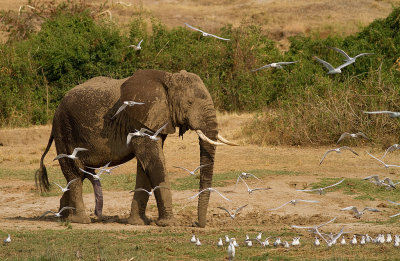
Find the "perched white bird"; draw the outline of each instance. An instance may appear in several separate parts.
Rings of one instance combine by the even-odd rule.
[[[384,154],[381,159],[383,160],[383,159],[386,155],[387,153],[392,152],[396,150],[399,150],[400,149],[400,145],[398,144],[394,144],[387,148]]]
[[[137,192],[141,191],[145,192],[150,196],[152,196],[154,191],[158,189],[164,188],[165,189],[169,189],[168,187],[162,186],[155,186],[155,187],[150,190],[152,191],[145,190],[147,189],[140,188],[134,189],[136,190],[131,190],[130,193],[133,192]]]
[[[380,237],[378,239],[378,243],[384,244],[385,242],[385,238],[383,234],[381,234],[377,237]]]
[[[386,167],[384,168],[395,167],[400,167],[399,165],[395,165],[387,164],[381,160],[379,159],[367,152],[367,154],[371,156],[371,157],[375,159],[381,163]]]
[[[365,235],[366,239],[366,243],[371,243],[372,239],[368,234]]]
[[[196,171],[197,171],[202,168],[211,164],[204,164],[206,165],[201,165],[197,167],[192,171],[189,170],[183,167],[177,166],[173,166],[173,167],[182,169],[186,171],[191,175],[195,175]]]
[[[246,204],[238,208],[234,211],[231,213],[230,211],[223,207],[218,206],[220,207],[216,207],[220,209],[221,209],[227,212],[229,216],[233,219],[235,219],[236,215],[245,207],[249,204]]]
[[[392,242],[392,238],[391,234],[387,234],[386,241],[386,243],[391,243]]]
[[[321,63],[329,70],[327,74],[336,74],[341,73],[341,69],[351,64],[353,62],[347,62],[335,68],[329,63],[315,56],[314,57],[317,61]]]
[[[295,206],[298,202],[316,203],[319,203],[319,201],[313,200],[305,200],[299,199],[296,199],[289,201],[278,207],[270,209],[268,209],[266,210],[271,211],[279,209],[288,204],[291,204]]]
[[[325,189],[333,187],[340,184],[345,180],[344,179],[340,180],[340,181],[336,183],[325,187],[313,189],[306,189],[298,190],[296,191],[310,192],[314,191],[318,191],[320,195],[324,194],[325,193]]]
[[[340,137],[337,142],[338,143],[343,140],[343,139],[347,137],[356,138],[360,137],[364,138],[368,140],[371,140],[362,132],[358,132],[353,134],[353,133],[344,132]]]
[[[117,112],[110,118],[112,119],[116,117],[116,115],[117,115],[122,111],[128,106],[132,107],[132,106],[137,105],[141,105],[145,104],[141,102],[129,101],[124,101],[122,105],[118,108]]]
[[[217,244],[218,247],[222,247],[223,245],[223,243],[222,238],[219,238],[219,240]]]
[[[364,111],[364,113],[369,114],[388,114],[390,118],[396,118],[400,117],[400,112],[384,111]]]
[[[349,210],[354,212],[354,216],[359,219],[361,218],[361,217],[364,213],[364,211],[369,210],[367,211],[375,212],[379,212],[381,211],[375,208],[369,207],[365,207],[362,211],[358,211],[358,209],[354,206],[350,206],[342,209],[340,210],[344,211]]]
[[[11,237],[9,233],[7,238],[2,241],[6,244],[11,242]]]
[[[259,233],[256,237],[257,240],[261,240],[262,238],[262,232],[259,232]]]
[[[353,235],[353,237],[350,242],[351,245],[356,245],[357,243],[357,239],[356,235]]]
[[[252,245],[253,245],[251,240],[247,240],[249,241],[246,241],[246,243],[248,247],[252,247]]]
[[[63,193],[64,193],[69,190],[70,190],[69,187],[71,183],[79,179],[77,178],[75,179],[74,179],[68,182],[65,188],[61,186],[55,182],[52,182],[55,184],[61,189]]]
[[[59,212],[55,212],[51,211],[50,210],[43,213],[39,218],[39,219],[50,213],[54,214],[55,217],[61,217],[61,214],[64,210],[75,209],[74,207],[63,207]]]
[[[361,53],[353,57],[351,57],[344,51],[340,49],[335,47],[332,47],[330,48],[342,54],[346,58],[345,61],[350,63],[354,63],[356,60],[358,58],[362,56],[369,55],[374,55],[374,53]]]
[[[284,248],[290,248],[290,245],[286,240],[283,244]]]
[[[346,245],[346,241],[344,236],[343,236],[341,241],[340,244],[342,245]]]
[[[318,238],[319,237],[315,237],[314,244],[316,246],[320,246],[320,242]]]
[[[225,235],[225,242],[228,243],[230,242],[230,240],[228,236],[229,235]]]
[[[366,244],[366,240],[365,236],[362,236],[360,241],[360,245],[365,245]]]
[[[278,237],[273,244],[276,248],[277,246],[281,245],[281,241],[280,237]]]
[[[59,154],[53,159],[56,160],[66,157],[72,159],[77,159],[79,158],[75,155],[80,151],[85,151],[89,150],[85,148],[80,148],[78,147],[74,149],[72,154],[71,155],[63,154]]]
[[[272,67],[271,68],[283,69],[282,65],[286,65],[296,63],[299,61],[295,61],[293,62],[280,62],[268,64],[256,69],[250,70],[253,72],[263,69]]]
[[[245,239],[245,241],[250,240],[249,236],[246,234]]]
[[[196,243],[196,236],[193,234],[190,241],[192,243]]]
[[[348,150],[352,152],[354,154],[358,156],[360,155],[349,147],[345,146],[343,146],[335,149],[331,149],[325,152],[325,153],[322,158],[320,162],[320,166],[321,165],[327,155],[332,152],[341,153],[343,149],[344,150]]]
[[[231,238],[230,241],[230,243],[228,247],[228,257],[229,261],[234,260],[235,254],[235,246],[234,242],[236,242],[235,239],[236,238]]]
[[[394,241],[394,247],[399,247],[400,245],[400,241]]]
[[[230,41],[230,39],[223,38],[209,33],[207,33],[199,29],[192,26],[187,23],[185,23],[186,26],[194,30],[201,32],[204,37],[213,37],[221,40]]]
[[[291,244],[292,246],[296,246],[300,245],[300,237],[294,237],[292,243]]]
[[[129,45],[128,48],[134,48],[135,51],[138,51],[142,49],[141,44],[143,42],[143,38],[138,44],[139,45]]]
[[[97,170],[98,170],[103,173],[103,172],[107,174],[111,174],[111,172],[112,170],[117,168],[123,165],[124,164],[121,164],[114,166],[110,168],[107,167],[109,166],[111,162],[108,162],[105,166],[97,168],[91,167],[86,166],[86,168]]]
[[[262,190],[268,190],[272,188],[267,187],[269,188],[258,188],[250,189],[250,188],[246,182],[245,183],[244,179],[240,178],[246,186],[247,187],[247,191],[250,195],[251,194],[255,191]]]
[[[201,246],[201,243],[198,237],[195,244],[197,245],[195,246]]]
[[[151,135],[144,133],[144,135],[148,136],[151,140],[156,141],[160,139],[157,136],[162,130],[163,129],[167,126],[168,122],[161,127],[152,135]]]
[[[262,245],[265,246],[269,246],[269,238],[266,238],[263,243]]]
[[[129,142],[130,144],[132,138],[135,137],[142,137],[146,136],[145,134],[146,132],[150,134],[153,134],[153,132],[145,128],[141,128],[140,130],[136,130],[135,128],[135,132],[131,133],[128,133],[127,138],[127,145],[129,145]]]
[[[210,187],[211,188],[207,188],[200,191],[200,192],[193,196],[188,198],[190,200],[192,200],[198,196],[202,193],[206,191],[210,191],[211,192],[213,191],[218,193],[221,197],[228,201],[232,201],[226,197],[219,192],[215,189]]]

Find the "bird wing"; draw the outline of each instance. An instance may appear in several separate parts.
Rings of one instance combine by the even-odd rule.
[[[173,167],[182,169],[190,173],[190,170],[187,169],[183,167],[177,166],[173,166]]]
[[[389,186],[394,187],[395,187],[395,185],[393,181],[388,177],[386,177],[383,182],[386,182]]]
[[[61,214],[64,210],[75,209],[74,207],[70,207],[66,206],[67,207],[63,207],[58,213],[59,214]]]
[[[367,152],[367,154],[371,156],[372,157],[377,160],[384,165],[386,165],[383,161],[379,159]]]
[[[251,191],[264,190],[268,190],[272,188],[267,187],[269,188],[259,188],[251,189]]]
[[[149,130],[146,128],[141,128],[139,132],[143,134],[146,132],[150,133],[151,134],[155,133],[154,132]]]
[[[296,201],[306,202],[311,203],[319,203],[319,201],[315,200],[309,200],[297,199]]]
[[[278,207],[270,209],[266,209],[270,211],[271,211],[279,209],[292,202],[292,201],[293,200],[289,201]]]
[[[250,173],[246,173],[249,175],[250,175],[260,181],[260,179],[254,175]]]
[[[334,218],[325,223],[321,224],[315,227],[318,228],[319,228],[328,224],[334,221],[334,219],[335,221],[337,217]]]
[[[250,71],[254,72],[262,69],[271,67],[271,64],[266,64],[268,65],[265,65],[256,69],[253,69]]]
[[[207,33],[203,31],[188,24],[189,23],[184,23],[186,26],[194,30],[204,33]]]
[[[357,132],[356,135],[359,136],[360,136],[368,140],[370,140],[369,136],[368,138],[367,135],[362,132]]]
[[[58,154],[53,160],[53,161],[56,160],[60,159],[61,158],[69,156],[66,154]]]
[[[210,188],[205,188],[207,189],[204,189],[199,192],[195,195],[191,197],[189,197],[189,200],[191,200],[198,196],[202,193],[207,190],[210,190]]]
[[[394,112],[388,111],[372,111],[370,112],[364,111],[364,113],[369,114],[390,114]]]
[[[209,35],[218,39],[226,41],[230,41],[230,39],[224,38],[211,34],[209,34]]]
[[[358,213],[358,211],[356,207],[354,206],[348,206],[350,207],[346,207],[339,210],[343,211],[350,210],[356,212],[354,213]]]
[[[248,185],[244,180],[244,179],[239,176],[239,177],[246,186],[248,191],[249,190],[250,190],[249,186]]]
[[[55,182],[52,183],[56,184],[59,188],[64,189],[64,188]],[[68,185],[67,184],[67,186],[68,186]]]
[[[400,213],[398,213],[396,214],[389,217],[395,217],[400,215]]]
[[[349,147],[347,146],[342,146],[344,147],[340,147],[340,150],[344,149],[347,150],[351,151],[352,153],[358,156],[359,156],[359,154]]]
[[[128,133],[127,138],[127,140],[126,144],[128,145],[131,141],[132,137],[134,136],[133,133]]]
[[[378,183],[379,181],[379,177],[376,175],[373,175],[363,178],[363,180],[368,180],[372,178],[374,178]]]
[[[123,110],[128,106],[128,105],[124,103],[118,108],[117,112],[110,118],[112,119]]]
[[[163,129],[167,126],[168,122],[166,123],[154,133],[154,136],[157,136],[162,130]]]
[[[205,166],[211,165],[209,164],[203,164],[205,165],[201,165],[196,168],[195,168],[193,172],[195,172],[201,168]]]
[[[342,179],[342,180],[334,184],[327,186],[321,189],[324,189],[338,185],[344,181],[344,179]]]
[[[341,69],[355,62],[353,61],[355,60],[350,60],[352,61],[348,61],[338,66],[336,69]]]
[[[278,65],[286,65],[296,63],[299,61],[294,61],[292,62],[277,62]]]
[[[298,191],[309,192],[318,190],[320,189],[304,189],[300,190],[295,190]]]
[[[328,153],[329,154],[331,152],[336,151],[333,149],[326,151],[320,161],[319,165],[321,165]]]
[[[78,168],[83,172],[89,174],[93,176],[95,175],[91,173],[82,169],[83,168]]]
[[[344,232],[344,226],[343,226],[339,233],[334,236],[331,241],[332,242],[336,241]]]
[[[369,207],[365,207],[363,210],[363,211],[368,210],[372,212],[381,212],[381,211],[375,208]]]
[[[161,188],[170,189],[168,187],[162,186],[156,186],[153,188],[153,192],[154,191]]]
[[[73,156],[75,157],[78,152],[81,151],[85,151],[89,150],[85,148],[80,148],[78,147],[74,149],[72,155]]]
[[[396,205],[400,205],[400,203],[395,202],[390,200],[387,201],[389,202]]]
[[[334,47],[329,47],[332,49],[340,53],[344,56],[345,56],[347,60],[349,60],[353,58],[351,57],[344,51],[338,48]]]
[[[230,211],[226,209],[226,208],[218,206],[217,208],[221,209],[225,211],[231,216],[233,215],[229,212]]]
[[[303,226],[291,225],[292,228],[307,229],[314,229],[314,227],[307,226]]]
[[[234,215],[236,215],[244,208],[249,204],[244,204],[246,205],[241,206],[235,210]]]
[[[341,135],[337,142],[338,143],[342,140],[344,140],[342,139],[348,136],[350,136],[350,133],[346,132],[345,132],[342,134]]]
[[[330,71],[335,69],[331,64],[315,56],[314,57],[317,61],[321,63],[329,70],[330,70]]]
[[[140,47],[142,42],[143,42],[143,38],[138,44],[137,47]]]
[[[374,53],[361,53],[357,55],[353,58],[356,59],[359,57],[367,55],[374,55]]]
[[[210,191],[214,191],[218,193],[221,197],[228,201],[232,201],[226,197],[220,193],[220,192],[213,188],[209,188]]]
[[[72,182],[73,182],[79,179],[80,178],[76,178],[72,180],[67,183],[66,188],[68,188]]]
[[[109,170],[110,171],[123,165],[125,165],[123,164],[125,163],[121,164],[111,167]]]
[[[129,191],[131,192],[129,193],[134,192],[143,191],[149,194],[151,193],[145,189],[141,188],[137,188],[137,189]]]
[[[45,216],[50,213],[55,214],[55,212],[49,210],[49,211],[44,212],[38,219],[39,219]]]

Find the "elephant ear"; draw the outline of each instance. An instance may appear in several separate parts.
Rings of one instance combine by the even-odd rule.
[[[168,122],[167,126],[159,133],[164,134],[171,134],[175,132],[175,125],[171,116],[168,100],[168,96],[166,82],[170,79],[171,75],[170,73],[154,70],[139,70],[131,77],[121,85],[121,93],[120,102],[128,101],[143,102],[143,105],[136,105],[126,108],[127,113],[125,115],[130,118],[129,121],[138,122],[147,128],[153,131],[156,131]]]

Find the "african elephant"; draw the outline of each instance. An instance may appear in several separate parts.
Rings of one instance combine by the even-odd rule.
[[[180,137],[188,130],[194,130],[199,134],[200,156],[200,164],[205,166],[200,171],[200,190],[211,187],[216,146],[222,144],[234,145],[219,135],[216,113],[211,96],[199,76],[185,71],[171,73],[155,70],[139,70],[131,77],[119,80],[103,77],[96,77],[71,89],[61,101],[54,115],[52,129],[48,144],[41,158],[40,167],[35,176],[36,182],[43,190],[49,190],[49,181],[43,161],[54,139],[58,155],[62,153],[71,154],[75,147],[87,148],[89,150],[77,153],[78,159],[62,158],[58,160],[67,182],[76,178],[80,178],[70,185],[70,190],[64,193],[60,201],[60,209],[66,205],[76,209],[63,212],[71,222],[89,223],[90,219],[86,213],[82,195],[82,183],[85,178],[89,179],[94,187],[96,203],[95,214],[101,216],[103,202],[101,185],[99,180],[94,179],[91,175],[83,173],[79,168],[95,173],[86,166],[101,167],[111,161],[110,167],[121,164],[137,157],[137,167],[136,188],[143,188],[149,191],[156,186],[165,186],[169,188],[170,184],[166,170],[163,145],[167,135],[175,132],[175,128],[179,127]],[[157,189],[155,193],[159,216],[156,224],[161,226],[174,225],[171,193],[169,189]],[[146,192],[134,192],[128,224],[149,224],[149,219],[144,215],[149,196]],[[155,131],[166,123],[166,127],[161,132],[159,141],[154,141],[146,137],[134,137],[127,146],[127,134],[143,128]],[[198,227],[205,227],[210,192],[206,191],[199,196],[198,205]],[[115,117],[113,116],[124,101],[144,102],[144,105],[128,107]]]

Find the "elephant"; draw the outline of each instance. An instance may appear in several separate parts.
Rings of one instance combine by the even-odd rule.
[[[66,206],[76,208],[63,212],[64,218],[76,223],[91,223],[90,217],[86,214],[82,194],[82,183],[85,178],[89,179],[93,185],[95,197],[95,214],[101,218],[103,205],[103,195],[100,181],[92,176],[79,170],[80,168],[95,175],[94,170],[87,167],[100,167],[110,162],[109,167],[122,164],[136,157],[137,164],[136,188],[142,188],[149,191],[156,186],[171,188],[166,168],[163,146],[167,135],[174,133],[177,126],[181,137],[188,130],[194,130],[199,135],[200,155],[200,165],[207,165],[200,169],[199,191],[212,186],[215,153],[217,145],[237,145],[227,140],[218,134],[218,126],[215,108],[210,94],[199,76],[183,70],[178,73],[173,73],[156,70],[138,70],[130,77],[123,79],[114,79],[102,76],[93,78],[73,88],[64,96],[55,112],[49,141],[40,161],[40,167],[35,174],[36,185],[43,191],[48,191],[50,186],[46,169],[43,161],[54,140],[57,154],[64,153],[71,154],[75,147],[87,148],[87,151],[80,151],[77,155],[78,159],[60,158],[59,163],[67,182],[79,178],[70,185],[70,190],[64,193],[60,200],[60,209]],[[158,219],[154,222],[160,226],[170,226],[176,223],[173,215],[171,189],[158,189],[154,192],[158,210]],[[141,191],[136,191],[133,196],[128,223],[138,225],[150,224],[150,220],[145,213],[149,195]],[[207,191],[198,196],[198,221],[194,222],[195,226],[206,227],[206,215],[211,192]],[[155,141],[146,136],[133,137],[127,145],[127,135],[131,132],[145,128],[154,132],[166,123],[166,127],[159,133],[159,139]],[[144,103],[141,105],[129,106],[113,117],[124,101],[134,101]]]

